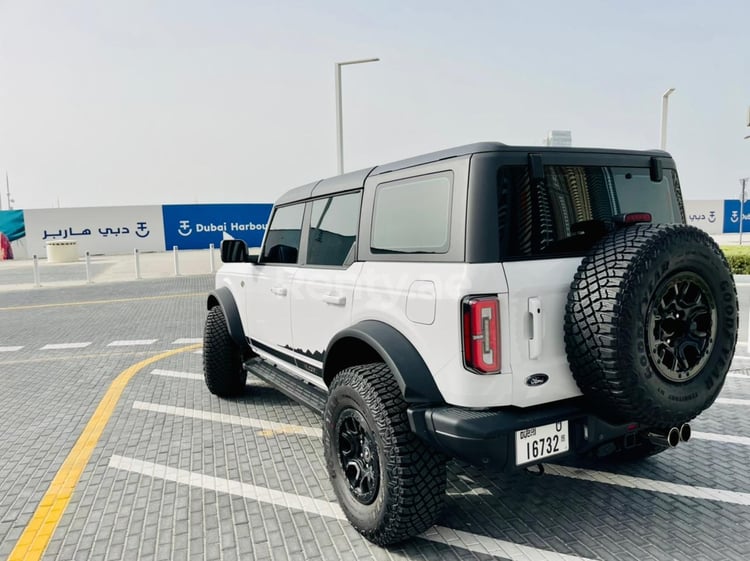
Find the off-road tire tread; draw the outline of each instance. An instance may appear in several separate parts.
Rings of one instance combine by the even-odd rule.
[[[247,374],[242,365],[242,355],[240,350],[229,333],[223,309],[218,305],[210,309],[205,324],[204,335],[203,358],[204,381],[211,393],[220,397],[235,397],[243,394],[245,390]]]
[[[615,232],[600,240],[583,260],[574,277],[567,299],[564,330],[565,346],[572,373],[581,391],[588,397],[591,404],[603,417],[620,421],[635,420],[646,425],[665,428],[689,420],[711,405],[722,387],[722,383],[716,384],[706,396],[703,408],[685,418],[684,412],[656,403],[633,373],[634,358],[618,351],[629,346],[631,335],[618,327],[632,321],[635,307],[632,301],[625,302],[630,284],[639,282],[639,277],[655,265],[657,256],[665,250],[664,243],[675,243],[674,236],[688,244],[707,244],[719,265],[729,270],[725,257],[717,245],[708,235],[691,226],[668,224],[638,224]],[[735,341],[725,341],[726,364],[728,368]]]
[[[446,457],[425,445],[411,430],[406,412],[407,407],[397,383],[387,365],[382,362],[350,367],[337,374],[330,385],[331,394],[339,387],[348,386],[358,393],[368,406],[384,444],[381,457],[381,468],[385,473],[390,498],[385,505],[386,513],[380,528],[361,528],[344,508],[347,517],[355,528],[370,541],[381,546],[393,544],[421,533],[433,525],[442,511],[446,486]],[[339,461],[335,458],[330,458],[333,448],[327,428],[331,420],[328,407],[325,412],[323,437],[327,461]]]

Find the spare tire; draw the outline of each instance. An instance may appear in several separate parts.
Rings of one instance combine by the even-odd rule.
[[[709,235],[692,226],[637,224],[615,231],[598,242],[583,260],[576,273],[567,300],[565,320],[565,345],[570,368],[581,391],[599,415],[612,422],[637,422],[650,427],[667,428],[688,421],[712,404],[722,387],[734,353],[738,328],[738,305],[735,284],[724,255]]]

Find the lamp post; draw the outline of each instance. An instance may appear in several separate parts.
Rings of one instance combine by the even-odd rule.
[[[742,245],[743,230],[744,214],[744,206],[746,195],[746,184],[749,178],[741,178],[740,181],[742,187],[741,189],[740,210],[739,233],[739,244]],[[747,120],[747,126],[750,127],[750,107],[748,107]],[[750,139],[750,135],[748,135],[743,138],[746,139]],[[750,345],[750,336],[749,334],[748,339]]]
[[[739,245],[742,245],[743,237],[744,208],[745,204],[746,196],[746,184],[749,178],[740,178],[741,188],[740,206],[739,233]]]
[[[662,150],[666,150],[667,128],[668,104],[668,99],[671,94],[675,91],[675,88],[670,88],[665,91],[662,97],[661,124],[660,147]]]
[[[370,58],[350,61],[338,62],[335,63],[335,79],[336,101],[336,116],[337,138],[337,170],[339,175],[343,173],[343,127],[342,104],[341,73],[341,67],[346,65],[361,64],[380,61],[380,58]]]
[[[15,201],[15,200],[11,198],[11,195],[9,187],[9,183],[8,174],[6,170],[6,191],[8,207],[9,210],[13,210],[13,206],[12,206]]]

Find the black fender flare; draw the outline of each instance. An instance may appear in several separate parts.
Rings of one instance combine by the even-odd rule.
[[[343,347],[355,342],[369,346],[389,367],[397,383],[406,402],[411,405],[443,404],[444,399],[437,386],[431,373],[418,351],[404,335],[388,324],[375,320],[364,320],[341,331],[333,337],[327,348],[323,368],[324,380],[328,386],[336,373],[341,370],[340,366],[350,366],[354,363],[341,359]]]
[[[221,307],[224,313],[229,333],[232,338],[238,346],[244,352],[250,350],[249,344],[245,335],[237,305],[231,291],[226,287],[220,287],[209,294],[207,301],[207,309],[209,310],[217,305]]]

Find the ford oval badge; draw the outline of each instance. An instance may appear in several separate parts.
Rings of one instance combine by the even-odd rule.
[[[539,373],[528,376],[526,379],[526,385],[533,387],[542,385],[549,380],[549,375],[542,373]]]

